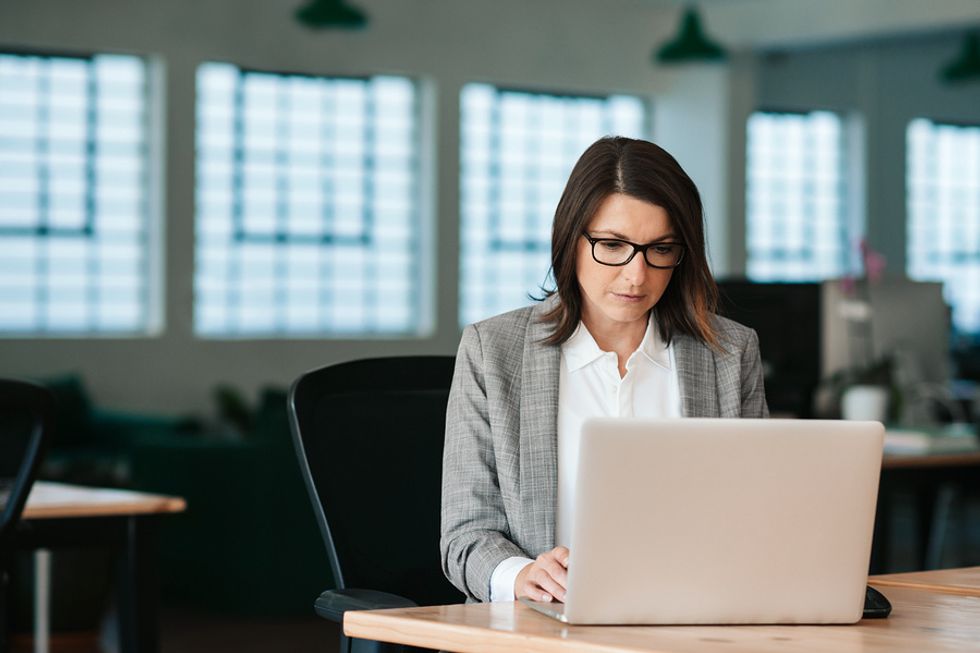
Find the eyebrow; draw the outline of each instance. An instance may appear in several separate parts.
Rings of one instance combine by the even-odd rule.
[[[613,230],[601,229],[592,232],[593,237],[597,234],[607,234],[617,239],[624,240],[628,242],[633,242],[625,235]],[[652,244],[660,242],[671,241],[675,240],[678,236],[673,232],[669,232],[669,233],[649,241],[644,244]]]

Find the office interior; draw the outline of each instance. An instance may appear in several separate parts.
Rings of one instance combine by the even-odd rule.
[[[502,0],[352,0],[365,24],[313,27],[298,18],[302,0],[120,1],[8,0],[0,5],[0,56],[12,61],[40,57],[132,56],[143,62],[145,99],[141,161],[140,315],[135,329],[59,328],[56,309],[0,331],[0,375],[49,383],[59,395],[60,434],[40,478],[185,496],[190,510],[161,522],[158,535],[162,651],[203,650],[213,638],[234,633],[239,651],[277,642],[298,650],[336,644],[333,630],[312,616],[312,600],[332,579],[290,440],[285,401],[288,385],[305,371],[346,360],[401,355],[454,355],[464,319],[468,275],[463,174],[469,156],[462,96],[472,87],[563,98],[629,97],[641,110],[638,132],[671,152],[696,182],[703,198],[710,263],[722,287],[721,311],[757,329],[767,370],[767,391],[773,416],[840,418],[840,396],[853,373],[887,360],[892,390],[904,386],[904,408],[892,402],[886,420],[913,433],[968,440],[980,418],[980,304],[970,303],[980,280],[980,76],[950,79],[944,73],[980,31],[980,5],[970,0],[821,0],[706,0],[696,4],[705,31],[727,54],[722,60],[663,62],[655,54],[676,35],[688,4],[679,0]],[[325,322],[303,329],[207,327],[200,270],[202,70],[219,63],[226,72],[363,80],[383,76],[412,88],[411,231],[408,317],[391,331],[378,322]],[[833,116],[841,148],[834,165],[840,251],[837,266],[812,271],[753,265],[750,123],[758,115],[813,116]],[[56,553],[52,576],[54,650],[112,650],[104,624],[115,617],[106,589],[112,565],[96,550]],[[950,127],[968,139],[941,168],[959,176],[952,204],[941,204],[957,247],[936,245],[926,226],[912,226],[910,146],[915,125]],[[942,547],[930,561],[937,567],[980,565],[980,494],[974,481],[944,495]],[[898,492],[883,572],[922,568],[920,501]],[[31,647],[33,560],[27,555],[12,574],[14,646]],[[918,250],[931,247],[950,260],[946,276],[915,267]],[[0,260],[0,289],[13,307],[23,280]],[[813,243],[793,241],[780,249],[778,228],[765,241],[786,256]],[[12,107],[0,86],[0,121],[19,120]],[[0,177],[0,205],[24,189]],[[379,264],[386,254],[374,251],[363,269]],[[823,209],[802,210],[805,221]]]

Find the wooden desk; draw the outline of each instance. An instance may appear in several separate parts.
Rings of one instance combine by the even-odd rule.
[[[45,482],[35,482],[12,538],[13,549],[38,551],[36,612],[35,651],[45,650],[47,645],[47,550],[91,546],[106,547],[116,553],[117,563],[115,578],[116,602],[119,618],[119,642],[122,653],[155,653],[158,649],[156,614],[157,588],[154,529],[156,518],[161,515],[181,512],[186,509],[186,502],[181,498],[114,489],[92,488]]]
[[[921,468],[948,467],[980,467],[980,451],[964,451],[958,452],[923,454],[907,454],[887,453],[883,456],[882,465],[883,469]]]
[[[165,513],[178,513],[186,510],[186,503],[183,498],[150,494],[125,490],[102,488],[94,488],[57,483],[38,481],[33,486],[22,514],[22,519],[31,520],[43,519],[145,515]]]
[[[915,572],[873,576],[869,578],[869,583],[881,587],[899,587],[921,589],[935,592],[980,597],[980,567],[939,570],[924,572]]]
[[[893,605],[892,617],[882,620],[866,620],[852,626],[685,626],[588,627],[563,625],[518,603],[480,604],[353,612],[345,613],[344,633],[351,636],[465,653],[470,652],[596,653],[600,651],[627,652],[689,653],[700,652],[751,653],[785,652],[804,653],[830,651],[835,653],[950,652],[977,651],[980,640],[980,602],[971,597],[894,587],[886,593]]]

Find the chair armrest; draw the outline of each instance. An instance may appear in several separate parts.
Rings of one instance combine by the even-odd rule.
[[[416,607],[417,603],[402,596],[373,590],[347,588],[328,590],[324,591],[315,602],[315,611],[318,616],[342,624],[343,613],[349,610],[363,610],[410,607]]]

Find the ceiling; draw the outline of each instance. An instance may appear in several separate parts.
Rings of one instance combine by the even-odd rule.
[[[777,48],[811,47],[829,43],[855,41],[954,30],[980,29],[980,0],[649,0],[656,6],[679,11],[693,3],[700,8],[706,31],[727,47],[764,49]]]

